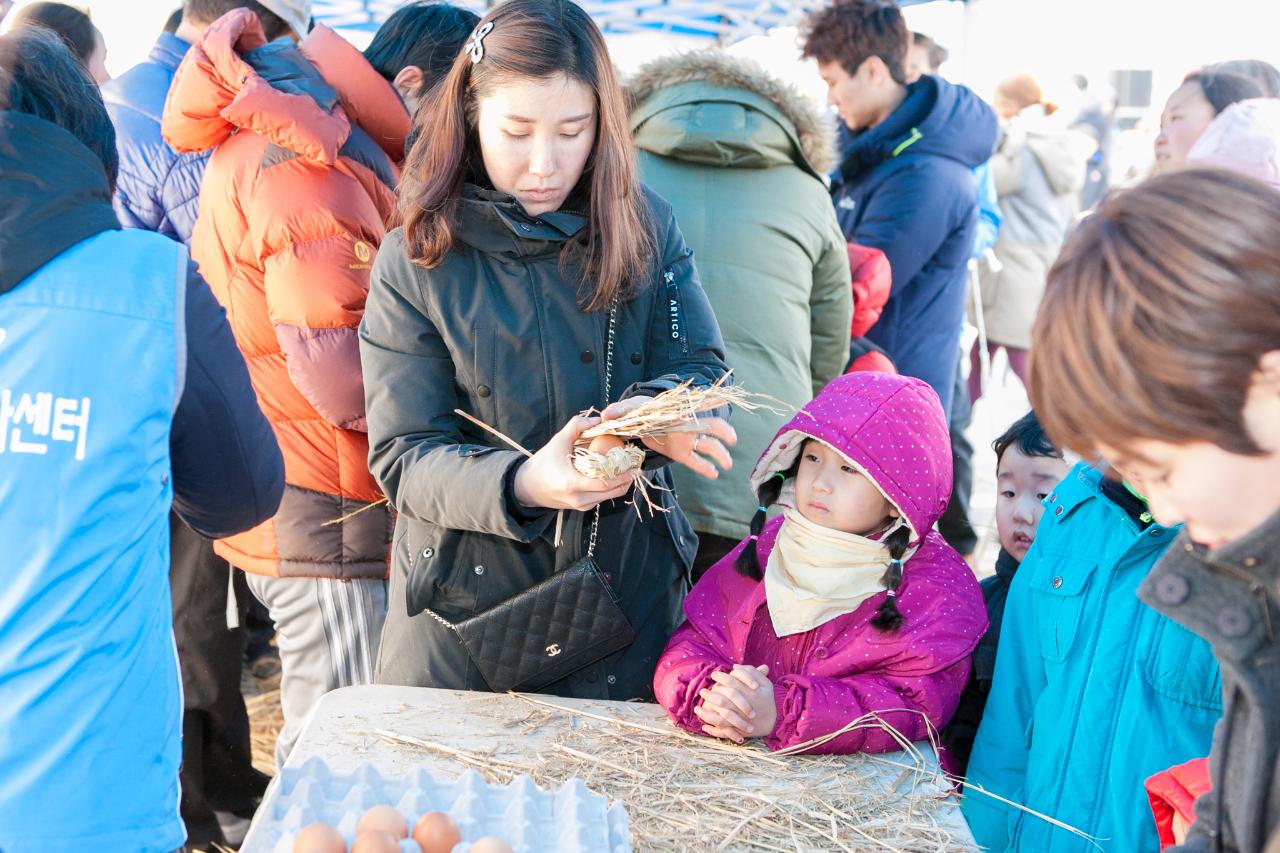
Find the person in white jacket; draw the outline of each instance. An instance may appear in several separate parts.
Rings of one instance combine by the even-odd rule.
[[[997,87],[994,105],[1002,123],[1001,141],[990,163],[1004,221],[994,251],[1001,264],[997,271],[984,267],[980,280],[989,355],[1004,347],[1011,368],[1025,384],[1031,328],[1045,285],[1047,271],[1065,239],[1078,211],[1078,198],[1093,143],[1084,133],[1069,128],[1066,118],[1044,96],[1039,84],[1027,73],[1008,78]],[[982,394],[978,343],[971,352],[970,395],[975,402]]]

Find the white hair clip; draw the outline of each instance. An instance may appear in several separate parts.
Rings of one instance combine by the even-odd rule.
[[[472,64],[476,64],[480,62],[484,56],[483,39],[494,29],[494,23],[491,21],[476,29],[473,33],[465,49],[470,56]]]

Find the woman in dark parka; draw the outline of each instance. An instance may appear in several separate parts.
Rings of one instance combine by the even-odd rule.
[[[726,373],[720,333],[668,204],[638,184],[622,96],[599,30],[579,7],[565,0],[509,0],[485,17],[451,72],[417,114],[423,133],[408,157],[400,203],[402,226],[388,234],[375,260],[361,338],[372,469],[396,510],[389,611],[375,677],[383,683],[484,690],[489,688],[458,638],[431,613],[456,623],[491,608],[572,564],[586,553],[595,506],[601,506],[596,556],[637,635],[632,645],[545,688],[559,695],[619,699],[650,696],[653,667],[676,621],[696,538],[670,490],[652,493],[667,512],[654,515],[631,506],[632,477],[596,481],[578,474],[567,459],[580,432],[597,422],[579,413],[614,403],[604,414],[612,418],[686,379],[706,386]],[[713,479],[728,462],[733,430],[720,418],[707,418],[702,429],[648,440],[647,476],[669,490],[671,460]],[[460,408],[535,452],[529,459],[453,413]],[[562,545],[554,546],[557,513],[565,515]],[[612,359],[609,354],[610,307],[616,306]]]

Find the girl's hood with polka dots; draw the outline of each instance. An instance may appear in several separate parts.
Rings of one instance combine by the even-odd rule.
[[[867,474],[910,523],[913,542],[926,535],[943,512],[951,495],[953,470],[948,425],[937,394],[925,383],[912,377],[862,371],[837,377],[779,430],[750,475],[752,488],[757,489],[766,479],[792,467],[806,438],[820,439],[847,457]]]

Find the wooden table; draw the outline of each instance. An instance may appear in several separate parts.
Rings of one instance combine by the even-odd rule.
[[[676,849],[781,850],[977,850],[954,797],[937,774],[936,754],[924,743],[917,754],[782,757],[680,733],[657,705],[385,686],[363,686],[337,690],[322,698],[285,765],[296,768],[313,756],[323,759],[334,773],[348,773],[368,763],[385,777],[405,776],[420,765],[438,779],[455,778],[470,768],[503,782],[526,768],[544,786],[579,775],[590,789],[622,801],[629,812],[633,845],[636,851]],[[723,825],[728,805],[741,809],[744,797],[762,805],[749,818],[791,823],[788,843],[765,847],[741,841],[743,826],[726,835],[700,837],[700,827],[716,814]],[[720,768],[708,794],[684,797],[667,789],[668,781],[681,765],[695,779],[703,766]],[[259,853],[268,848],[266,825],[276,791],[272,786],[241,849],[245,853]],[[878,819],[842,819],[825,805],[835,796],[853,804],[876,797]],[[927,833],[927,843],[907,844],[891,830],[909,824]],[[823,807],[780,809],[776,803],[804,794]],[[640,759],[652,753],[663,763],[669,754],[672,771],[657,774]],[[717,805],[716,796],[733,798]]]

